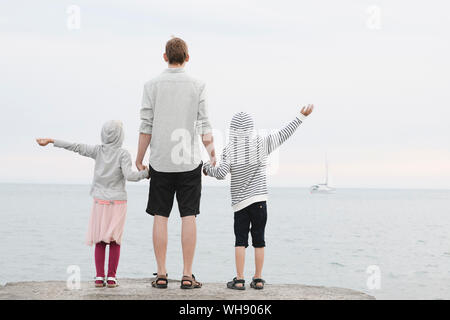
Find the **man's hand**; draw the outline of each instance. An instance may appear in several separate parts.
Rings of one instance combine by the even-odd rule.
[[[54,139],[46,138],[37,138],[36,141],[40,146],[45,146],[49,144],[50,143],[54,143]]]
[[[140,162],[141,163],[137,162],[136,162],[136,166],[138,170],[138,171],[142,171],[148,168],[145,166]]]
[[[210,158],[210,162],[212,166],[216,166],[216,157],[215,156],[211,156]]]
[[[314,106],[313,104],[308,104],[307,108],[305,105],[301,110],[301,114],[305,115],[303,116],[307,116],[309,115],[313,112]]]

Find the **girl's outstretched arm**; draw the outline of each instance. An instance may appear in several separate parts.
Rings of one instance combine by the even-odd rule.
[[[296,130],[299,126],[304,120],[313,110],[314,106],[309,104],[308,107],[303,107],[300,112],[301,114],[283,128],[265,137],[263,141],[265,150],[268,155],[272,152],[288,139]]]
[[[51,143],[56,147],[62,148],[78,153],[83,156],[89,157],[95,159],[97,155],[99,147],[98,145],[91,145],[76,143],[72,143],[61,140],[59,140],[48,138],[38,138],[36,140],[39,145],[44,146],[49,145],[47,144]]]
[[[120,161],[121,169],[124,176],[127,181],[139,181],[141,180],[149,177],[149,172],[147,167],[143,165],[144,169],[145,170],[138,171],[134,171],[132,170],[132,166],[131,157],[128,151],[123,151]]]

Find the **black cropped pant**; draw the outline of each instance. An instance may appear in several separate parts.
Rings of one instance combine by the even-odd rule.
[[[264,235],[267,218],[267,210],[266,201],[254,203],[234,213],[234,222],[235,244],[236,247],[241,246],[248,247],[248,236],[250,231],[252,238],[252,243],[253,247],[258,248],[265,247],[265,239]]]

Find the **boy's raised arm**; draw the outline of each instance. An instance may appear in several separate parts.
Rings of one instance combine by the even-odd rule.
[[[299,126],[304,120],[313,110],[314,106],[309,104],[308,107],[303,107],[301,110],[300,115],[293,120],[289,123],[283,128],[275,132],[268,135],[268,136],[264,137],[264,141],[265,151],[269,154],[272,152],[288,139],[296,130]]]

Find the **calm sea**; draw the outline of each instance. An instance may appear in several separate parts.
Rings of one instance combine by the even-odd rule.
[[[339,189],[335,195],[311,195],[306,188],[271,188],[268,206],[267,244],[264,276],[268,283],[295,283],[343,287],[363,291],[381,299],[450,299],[450,190],[405,190]],[[0,184],[0,283],[35,280],[65,280],[67,267],[74,264],[80,267],[82,280],[90,280],[94,277],[93,248],[83,245],[91,204],[88,185],[50,185]],[[233,216],[227,187],[203,187],[201,213],[198,218],[198,241],[194,271],[198,279],[205,282],[224,282],[234,277],[234,253]],[[128,213],[118,273],[118,277],[150,277],[156,269],[151,238],[153,218],[145,213],[147,185],[128,185],[129,198]],[[169,223],[168,271],[171,278],[180,278],[182,270],[180,235],[181,222],[175,208]],[[368,289],[367,282],[370,275],[366,271],[370,265],[380,270],[380,289]],[[249,280],[253,270],[253,251],[249,248],[247,257],[246,274]]]

